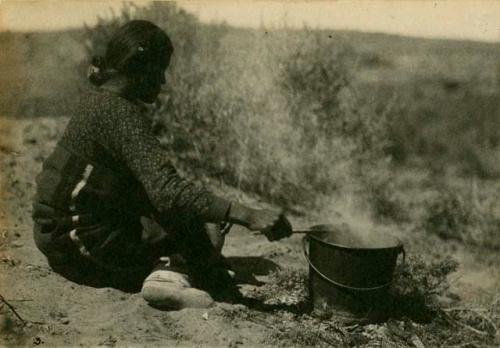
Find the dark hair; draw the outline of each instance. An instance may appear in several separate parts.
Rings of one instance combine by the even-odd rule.
[[[170,57],[173,52],[173,46],[167,34],[160,28],[151,22],[143,20],[132,20],[118,29],[111,38],[107,45],[105,56],[96,56],[92,58],[87,75],[90,81],[95,85],[101,85],[114,75],[119,73],[131,76],[137,76],[144,72],[153,64],[159,65],[166,68],[169,62]]]

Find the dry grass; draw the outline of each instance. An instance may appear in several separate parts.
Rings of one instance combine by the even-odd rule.
[[[494,45],[422,41],[376,35],[366,36],[350,33],[331,34],[326,31],[278,29],[241,30],[221,25],[203,25],[171,3],[154,3],[138,9],[127,4],[121,13],[100,20],[97,26],[86,30],[86,54],[102,53],[103,46],[113,29],[130,18],[147,18],[165,28],[173,39],[176,51],[168,77],[166,90],[155,110],[153,128],[182,171],[197,178],[211,177],[289,208],[311,209],[321,207],[324,220],[336,220],[342,208],[356,223],[370,215],[379,221],[423,227],[427,232],[468,244],[499,248],[498,200],[491,181],[484,181],[478,190],[468,190],[467,185],[448,185],[447,179],[437,180],[447,167],[458,167],[458,173],[486,178],[497,178],[498,133],[498,75],[493,74],[498,48]],[[407,264],[398,268],[392,296],[396,305],[389,321],[379,325],[343,327],[334,321],[315,318],[309,313],[304,271],[287,270],[275,274],[267,285],[256,290],[253,297],[267,305],[265,314],[252,310],[238,311],[235,317],[258,321],[274,330],[262,343],[281,345],[316,346],[347,345],[416,346],[420,340],[426,346],[449,345],[478,346],[498,344],[500,301],[496,297],[486,298],[480,303],[463,303],[449,291],[447,278],[457,265],[448,259],[429,263],[417,258],[411,258]],[[26,92],[28,100],[18,111],[26,116],[50,113],[51,100],[69,100],[62,90],[75,94],[78,87],[66,88],[80,79],[81,57],[69,57],[58,51],[56,56],[50,54],[56,34],[25,46],[32,51],[27,65],[34,82]],[[395,180],[394,164],[409,168],[424,168],[424,180]],[[6,106],[23,86],[23,81],[0,104]],[[73,48],[80,35],[73,33],[64,44]],[[48,76],[54,88],[47,90],[44,78]],[[373,229],[373,220],[362,228]],[[58,114],[60,109],[53,107],[52,114]],[[82,54],[76,48],[71,55]],[[66,82],[60,76],[71,76]],[[0,37],[5,42],[13,38]]]
[[[267,284],[255,290],[250,295],[268,305],[268,313],[264,318],[260,312],[249,310],[244,313],[245,319],[274,328],[271,334],[265,337],[263,343],[281,346],[364,346],[413,347],[419,343],[425,346],[450,346],[466,343],[471,347],[487,346],[498,344],[498,327],[500,323],[500,302],[498,297],[485,298],[482,303],[463,303],[457,296],[450,292],[448,278],[459,267],[456,262],[448,258],[428,262],[419,257],[410,257],[405,264],[399,264],[395,274],[395,281],[388,299],[392,305],[392,311],[388,320],[377,324],[347,326],[336,321],[335,316],[328,318],[313,316],[307,304],[307,277],[305,271],[286,269],[274,273]]]
[[[496,250],[500,249],[500,238],[498,232],[500,229],[500,220],[498,216],[500,209],[497,192],[488,188],[484,189],[480,197],[476,190],[470,191],[462,189],[450,187],[442,187],[433,198],[427,200],[424,206],[426,211],[423,220],[423,228],[428,232],[437,234],[444,239],[451,239],[458,240],[467,244],[490,248]]]
[[[230,29],[222,25],[202,25],[194,18],[168,3],[156,3],[144,8],[125,8],[121,15],[112,19],[102,19],[96,27],[89,31],[89,53],[102,52],[103,46],[113,28],[130,18],[147,18],[164,28],[174,38],[175,54],[167,80],[166,92],[162,97],[155,116],[155,127],[166,148],[174,154],[179,167],[188,167],[191,172],[218,178],[245,191],[259,194],[268,200],[289,207],[299,203],[308,206],[314,204],[317,193],[328,194],[344,191],[367,191],[367,187],[384,182],[387,178],[367,174],[388,164],[384,150],[387,145],[386,127],[383,115],[376,114],[369,104],[362,103],[351,76],[356,54],[350,46],[319,31],[286,29],[245,31]]]

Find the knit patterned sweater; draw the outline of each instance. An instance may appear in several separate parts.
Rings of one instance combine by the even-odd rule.
[[[180,177],[157,139],[152,132],[150,122],[138,106],[110,91],[100,88],[92,88],[81,97],[62,137],[50,157],[44,162],[42,171],[37,177],[37,194],[35,198],[33,215],[35,222],[44,227],[42,231],[60,234],[70,234],[72,239],[79,243],[85,253],[101,252],[111,244],[121,245],[120,238],[137,239],[141,216],[153,214],[164,221],[195,218],[208,222],[219,222],[223,220],[229,207],[229,202]]]

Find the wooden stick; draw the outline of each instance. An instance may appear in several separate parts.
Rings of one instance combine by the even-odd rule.
[[[0,294],[0,301],[1,301],[9,307],[9,308],[15,315],[23,324],[26,324],[26,321],[20,316],[12,305]]]
[[[308,234],[322,232],[333,232],[330,230],[312,230],[304,229],[301,229],[297,230],[293,230],[292,232],[295,234]]]
[[[45,322],[37,321],[27,321],[21,317],[12,305],[0,294],[0,301],[6,305],[15,315],[23,324],[23,325],[27,325],[28,323],[33,324],[41,325],[45,325]]]
[[[312,230],[293,230],[293,234],[307,234],[313,232]]]

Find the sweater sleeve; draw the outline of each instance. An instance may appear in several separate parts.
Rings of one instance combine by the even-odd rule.
[[[98,140],[113,156],[127,165],[137,179],[143,186],[151,202],[160,214],[174,211],[198,216],[206,222],[219,222],[223,220],[229,207],[229,201],[214,195],[191,182],[180,177],[168,158],[152,131],[148,121],[139,111],[135,105],[121,104],[107,110],[101,110],[100,114],[95,121]]]

